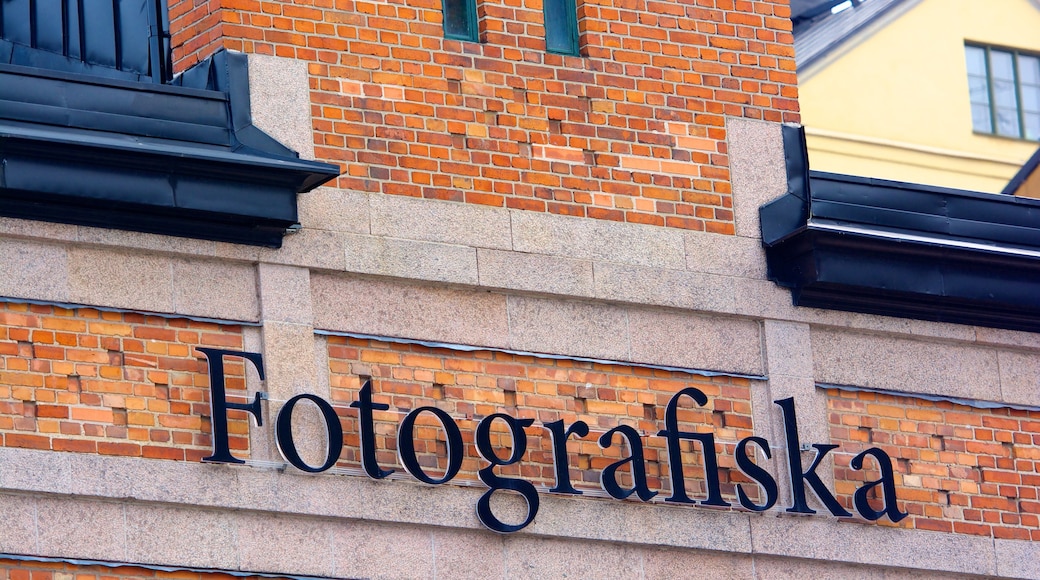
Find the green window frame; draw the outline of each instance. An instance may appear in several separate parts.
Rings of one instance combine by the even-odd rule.
[[[543,0],[543,11],[546,47],[546,52],[565,55],[579,56],[579,40],[577,20],[577,12],[575,0]]]
[[[1030,140],[1040,140],[1040,55],[1011,49],[965,43],[965,54],[968,76],[973,132]]]
[[[444,38],[475,42],[479,42],[479,36],[477,18],[476,0],[442,0]]]

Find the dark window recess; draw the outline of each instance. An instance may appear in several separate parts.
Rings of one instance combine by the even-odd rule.
[[[475,0],[443,0],[443,12],[444,34],[446,38],[477,42],[479,40],[478,31],[476,4]]]
[[[567,55],[579,55],[579,45],[577,21],[577,14],[575,0],[544,0],[543,7],[546,48],[548,52]]]
[[[796,125],[783,127],[789,193],[760,208],[762,237],[766,252],[769,279],[791,289],[794,305],[1036,332],[1040,331],[1040,200],[809,171],[802,129]]]
[[[297,228],[296,195],[336,177],[337,166],[303,160],[252,125],[249,110],[249,81],[245,55],[220,52],[171,81],[169,27],[165,0],[0,0],[0,214],[5,216],[266,246],[279,247],[286,232]]]

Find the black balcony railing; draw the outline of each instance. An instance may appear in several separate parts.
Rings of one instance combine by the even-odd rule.
[[[166,0],[0,0],[0,62],[68,72],[78,72],[108,77],[159,83],[166,83],[171,76],[169,33]]]

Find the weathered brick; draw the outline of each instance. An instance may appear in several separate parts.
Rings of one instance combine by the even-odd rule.
[[[715,157],[691,157],[689,151],[724,151],[726,114],[778,122],[798,120],[790,20],[762,10],[758,3],[736,3],[708,11],[671,1],[580,6],[581,58],[545,54],[541,7],[490,0],[481,4],[483,42],[472,44],[444,39],[438,12],[423,4],[316,3],[197,0],[170,0],[171,30],[175,67],[181,71],[222,47],[253,53],[278,55],[308,63],[316,156],[344,168],[338,187],[558,214],[733,234],[733,217],[718,197],[693,197],[697,191],[729,191],[729,174]],[[552,189],[551,198],[534,199],[529,184]],[[685,124],[689,130],[673,134],[665,130],[665,121]],[[668,198],[670,204],[632,202]],[[660,173],[676,177],[665,182],[656,179]]]
[[[854,489],[860,482],[876,479],[876,472],[855,472],[848,468],[851,457],[869,447],[878,446],[894,458],[900,508],[911,515],[898,525],[920,529],[1005,538],[1027,539],[1040,529],[1040,518],[1032,519],[1020,516],[1036,510],[1035,505],[1015,498],[1036,497],[1036,483],[1026,480],[1036,469],[1036,462],[1020,465],[1012,458],[1040,458],[1040,440],[1020,436],[1040,419],[1040,413],[1002,408],[982,410],[949,403],[863,392],[855,393],[828,391],[832,440],[841,446],[835,454],[836,486]],[[867,429],[842,429],[843,425],[872,426]],[[949,506],[968,506],[972,509],[950,510]],[[899,417],[896,422],[885,417]]]
[[[225,573],[217,572],[182,570],[164,570],[125,565],[95,565],[67,562],[55,562],[0,559],[0,577],[9,580],[95,580],[229,580],[235,577]],[[286,580],[282,577],[270,575],[266,576],[278,580]]]
[[[339,467],[359,468],[356,418],[347,405],[357,399],[361,381],[351,374],[363,369],[372,379],[374,401],[390,403],[392,411],[375,413],[379,449],[396,449],[397,426],[405,414],[418,407],[433,406],[449,412],[467,438],[482,417],[504,411],[521,418],[535,418],[539,422],[527,429],[528,451],[519,469],[537,484],[552,485],[553,472],[550,438],[540,423],[561,419],[568,424],[580,419],[588,423],[593,433],[583,439],[571,439],[571,453],[591,453],[598,462],[604,453],[618,455],[617,446],[602,452],[594,439],[616,424],[630,424],[651,435],[643,440],[652,486],[668,488],[668,470],[663,438],[652,436],[662,428],[663,407],[677,390],[694,385],[711,398],[707,411],[683,408],[678,415],[683,429],[694,431],[709,426],[716,427],[724,495],[735,502],[734,482],[742,480],[731,457],[738,440],[753,433],[749,381],[722,377],[707,378],[683,373],[564,360],[554,360],[487,351],[461,352],[340,337],[328,337],[331,399],[343,408],[345,445]],[[443,467],[443,435],[439,428],[416,430],[415,442],[421,465],[429,466],[431,474]],[[471,442],[467,441],[461,479],[476,480],[475,470],[486,464],[477,454]],[[703,471],[695,457],[683,466],[690,494],[703,487]],[[598,474],[572,471],[576,486],[598,487]],[[726,414],[726,425],[714,423],[712,409]],[[390,454],[384,464],[393,465],[397,460]],[[495,444],[508,447],[507,436]],[[437,425],[426,418],[419,425]],[[648,421],[648,409],[656,410]]]
[[[194,442],[208,437],[208,389],[178,389],[172,393],[167,384],[190,384],[205,376],[206,364],[193,350],[204,342],[241,350],[244,341],[239,327],[117,312],[100,313],[88,309],[70,310],[44,305],[33,305],[38,316],[21,315],[24,305],[0,303],[0,337],[24,337],[27,348],[17,348],[18,342],[0,339],[0,370],[0,384],[8,387],[0,390],[0,434],[4,446],[73,452],[142,456],[142,448],[130,440],[150,440],[155,444],[143,450],[146,457],[184,460],[187,451],[208,452],[208,441]],[[138,336],[168,356],[126,354],[126,349],[145,346],[122,336]],[[242,386],[244,365],[229,360],[225,368],[229,387]],[[61,327],[71,337],[61,349],[46,344],[56,336],[36,329]],[[228,430],[241,433],[245,428],[243,418],[232,419]],[[242,455],[248,455],[248,446],[239,438]],[[162,428],[154,431],[140,430],[141,426]],[[176,439],[178,432],[187,435],[186,439]],[[28,401],[41,403],[27,408]]]

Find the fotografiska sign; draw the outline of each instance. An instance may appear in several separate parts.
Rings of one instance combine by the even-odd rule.
[[[522,530],[534,520],[539,509],[538,490],[526,479],[498,476],[494,469],[520,462],[526,451],[527,438],[524,429],[535,421],[497,412],[480,420],[473,435],[477,452],[488,464],[477,472],[480,480],[490,488],[477,500],[476,515],[482,524],[495,532],[506,533]],[[694,386],[677,391],[665,407],[664,428],[656,434],[666,439],[671,492],[665,502],[720,507],[731,507],[721,494],[714,434],[680,430],[676,412],[685,398],[703,407],[709,399]],[[329,402],[313,394],[299,394],[286,401],[275,419],[275,436],[278,448],[286,461],[304,472],[321,473],[336,465],[344,445],[341,421]],[[452,417],[436,407],[421,407],[411,410],[400,422],[397,441],[399,458],[406,472],[421,482],[437,486],[451,481],[461,469],[464,453],[462,433]],[[812,444],[817,454],[807,469],[802,465],[794,399],[775,400],[783,415],[792,502],[787,513],[815,514],[806,501],[807,485],[831,514],[837,517],[853,516],[838,501],[816,472],[825,455],[839,446],[832,444]],[[260,393],[249,403],[229,402],[226,397],[222,357],[238,357],[253,363],[262,381],[264,377],[262,354],[207,348],[196,348],[209,359],[213,454],[202,461],[231,464],[245,463],[229,452],[227,414],[230,409],[247,412],[262,426]],[[640,435],[632,426],[620,425],[605,432],[597,441],[602,449],[610,448],[616,433],[627,443],[630,455],[603,468],[600,475],[602,487],[612,498],[625,499],[634,494],[642,501],[648,501],[659,493],[648,488]],[[874,459],[881,479],[864,482],[854,493],[854,508],[864,518],[873,522],[886,516],[896,523],[908,515],[898,509],[891,457],[879,448],[870,448],[851,458],[851,469],[861,470],[868,455]],[[756,483],[766,497],[759,504],[752,501],[741,484],[736,484],[736,494],[742,508],[758,512],[772,508],[779,498],[776,478],[749,458],[748,449],[756,447],[768,458],[772,458],[768,440],[750,435],[737,443],[734,458],[740,471]],[[319,466],[310,465],[301,458],[292,435],[292,417],[297,404],[304,399],[315,404],[323,416],[329,442],[325,462]],[[362,466],[369,478],[382,479],[394,472],[377,465],[373,411],[389,410],[389,405],[373,402],[371,382],[365,382],[351,408],[357,409]],[[414,431],[417,418],[424,413],[437,418],[446,436],[446,469],[441,477],[430,476],[421,465],[414,446]],[[551,434],[555,484],[550,493],[580,495],[570,481],[567,442],[570,437],[586,438],[590,431],[587,423],[578,420],[567,426],[562,419],[541,425]],[[697,441],[702,449],[707,492],[706,499],[693,500],[686,494],[680,445],[681,440]],[[527,502],[526,517],[518,524],[503,522],[492,512],[491,499],[496,491],[515,492]],[[492,444],[491,431],[493,423],[500,422],[511,433],[512,445],[507,457],[503,458]],[[627,489],[618,484],[617,471],[627,465],[634,485]],[[878,490],[882,509],[874,509],[869,500],[873,491]]]

